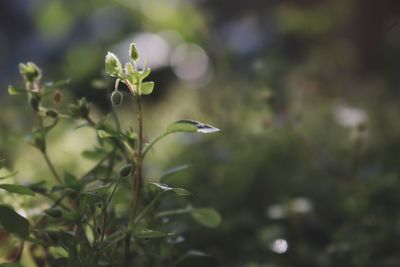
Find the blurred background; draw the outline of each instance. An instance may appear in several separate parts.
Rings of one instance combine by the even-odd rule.
[[[24,98],[7,96],[7,84],[23,85],[18,70],[18,62],[33,61],[42,67],[45,81],[69,78],[72,82],[63,89],[60,109],[70,101],[84,96],[92,103],[93,117],[97,119],[110,110],[109,97],[114,84],[104,72],[104,57],[107,51],[115,52],[124,62],[128,57],[127,48],[130,42],[136,42],[141,56],[153,70],[150,79],[156,82],[154,94],[145,99],[145,127],[148,140],[176,119],[189,118],[207,122],[220,128],[220,133],[208,136],[177,136],[163,140],[151,155],[145,176],[154,180],[163,170],[182,164],[189,164],[189,169],[169,179],[169,183],[185,187],[195,194],[194,204],[214,207],[222,214],[224,221],[220,228],[213,230],[194,225],[185,232],[186,246],[208,252],[213,257],[201,259],[189,259],[181,266],[230,266],[251,267],[370,266],[379,267],[400,266],[400,89],[400,2],[395,0],[248,0],[244,1],[214,0],[1,0],[0,8],[0,157],[9,159],[12,168],[18,170],[17,180],[22,183],[43,179],[48,173],[39,153],[20,139],[32,128],[32,118]],[[94,162],[80,157],[82,151],[94,146],[96,133],[86,129],[72,130],[68,122],[64,122],[51,136],[50,152],[57,166],[79,174]],[[130,103],[126,101],[120,111],[125,127],[132,125],[134,114]]]

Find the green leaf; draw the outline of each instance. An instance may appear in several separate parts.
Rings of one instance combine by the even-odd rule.
[[[191,196],[192,194],[192,193],[185,189],[181,188],[174,188],[171,190],[177,194],[177,195],[182,196]]]
[[[0,205],[0,223],[7,232],[10,233],[15,234],[24,239],[28,238],[29,234],[29,224],[28,220],[17,213],[12,207],[5,205]]]
[[[156,230],[146,229],[137,229],[139,230],[135,231],[135,237],[138,238],[159,238],[171,236],[173,235],[172,233],[168,233],[162,232]]]
[[[171,191],[172,191],[178,195],[181,196],[189,196],[193,194],[191,193],[185,189],[181,188],[173,188],[169,186],[166,184],[151,182],[149,184],[154,186],[164,192]]]
[[[1,159],[0,162],[0,169],[4,168],[4,167],[6,163],[6,159]]]
[[[20,194],[25,195],[35,196],[35,192],[33,191],[29,188],[24,186],[12,184],[1,184],[0,187],[0,189],[2,189],[12,193]]]
[[[22,93],[27,93],[27,91],[22,89],[19,89],[11,85],[9,85],[8,88],[8,94],[11,95],[18,95]]]
[[[119,133],[108,129],[100,129],[98,130],[97,131],[97,132],[100,138],[104,138],[119,137],[120,135]]]
[[[116,77],[122,72],[122,66],[119,60],[116,55],[110,52],[107,53],[105,60],[105,67],[107,74],[111,76]]]
[[[141,88],[141,92],[143,95],[147,95],[151,94],[154,88],[154,82],[144,82],[143,84],[142,82]]]
[[[218,227],[221,224],[222,220],[221,216],[216,210],[208,208],[197,208],[192,210],[192,217],[199,223],[207,227],[214,228]]]
[[[212,133],[220,131],[219,129],[210,125],[201,123],[201,122],[196,121],[192,120],[180,120],[170,125],[167,129],[167,133],[180,132],[187,132],[208,133]]]

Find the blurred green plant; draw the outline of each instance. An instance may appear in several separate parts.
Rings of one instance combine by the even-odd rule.
[[[105,66],[107,74],[115,78],[115,88],[111,95],[113,126],[108,122],[109,115],[95,123],[90,116],[90,104],[83,98],[70,105],[67,113],[45,106],[50,95],[53,102],[60,102],[61,93],[56,88],[67,81],[42,84],[42,71],[33,63],[20,64],[20,72],[25,82],[24,90],[10,85],[8,89],[10,95],[26,94],[30,105],[37,118],[37,125],[29,137],[29,142],[41,152],[56,184],[48,185],[43,181],[27,185],[0,183],[0,189],[9,193],[31,196],[42,195],[49,199],[44,214],[36,214],[25,218],[18,213],[12,205],[0,204],[0,225],[8,234],[12,234],[20,240],[20,246],[8,258],[11,263],[4,266],[19,266],[24,250],[29,252],[30,260],[38,266],[45,262],[52,266],[163,266],[167,264],[174,266],[191,256],[207,256],[206,253],[194,250],[178,253],[173,248],[178,239],[177,235],[179,223],[168,218],[175,215],[188,214],[201,225],[212,228],[219,227],[222,217],[213,209],[188,205],[184,208],[160,209],[160,203],[171,202],[167,207],[172,206],[171,196],[188,197],[193,195],[185,189],[164,184],[161,177],[160,182],[144,183],[142,167],[147,153],[159,140],[172,133],[214,133],[220,130],[212,126],[191,120],[181,120],[171,124],[165,131],[149,143],[145,143],[143,136],[143,120],[142,97],[151,94],[154,88],[154,82],[144,80],[151,72],[150,68],[138,69],[137,62],[139,56],[135,44],[131,44],[129,52],[132,59],[123,66],[116,55],[109,52],[105,58]],[[48,152],[47,136],[57,125],[61,118],[85,122],[79,127],[89,127],[98,132],[98,146],[91,151],[85,151],[83,155],[97,160],[96,165],[80,177],[76,177],[67,171],[62,175],[56,169]],[[118,90],[121,82],[126,85],[137,109],[137,131],[130,128],[126,131],[121,130],[120,122],[116,109],[124,100],[124,94]],[[185,168],[175,168],[166,172],[168,176]],[[43,253],[32,253],[34,247],[40,247]],[[0,169],[6,165],[6,159],[1,159]],[[130,188],[130,197],[122,196],[127,192],[125,188]],[[130,205],[125,204],[128,198]]]

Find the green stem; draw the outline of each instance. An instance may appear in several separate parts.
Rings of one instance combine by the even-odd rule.
[[[153,199],[141,212],[135,219],[133,223],[132,227],[133,229],[150,210],[157,202],[161,196],[163,192],[164,191],[161,191],[157,193],[157,194]]]
[[[55,168],[48,155],[46,150],[42,151],[42,153],[47,164],[54,177],[58,182],[58,183],[62,184],[63,183],[62,180],[55,169]]]
[[[148,151],[159,141],[163,138],[170,134],[170,132],[166,132],[156,138],[148,145],[147,145],[142,154],[143,158],[144,158]]]

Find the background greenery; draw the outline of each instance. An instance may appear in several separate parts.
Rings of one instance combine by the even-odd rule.
[[[145,99],[145,127],[148,139],[170,122],[185,117],[208,122],[222,129],[219,134],[208,137],[180,136],[164,140],[151,155],[144,175],[149,179],[155,179],[163,170],[184,163],[190,165],[186,171],[169,178],[169,183],[187,188],[194,193],[193,203],[214,207],[223,214],[224,222],[220,228],[212,230],[195,225],[188,227],[181,235],[188,241],[181,245],[208,252],[213,257],[188,259],[182,266],[399,266],[400,206],[400,140],[399,107],[400,5],[395,1],[353,0],[303,1],[151,0],[80,1],[76,0],[8,0],[0,2],[0,156],[8,159],[8,170],[20,170],[16,178],[20,184],[46,179],[49,174],[37,151],[20,140],[31,129],[33,119],[25,101],[7,96],[7,85],[19,83],[18,63],[32,60],[42,67],[48,80],[71,78],[71,84],[63,91],[61,107],[71,99],[86,96],[99,116],[109,110],[108,99],[113,82],[104,75],[104,56],[108,50],[127,58],[126,44],[135,40],[142,55],[154,70],[151,77],[156,83],[154,96]],[[95,132],[82,128],[74,132],[65,120],[51,138],[50,152],[57,167],[75,174],[83,172],[93,162],[79,157],[82,150],[93,147]],[[134,120],[130,105],[125,104],[121,113],[126,129]],[[14,199],[0,192],[0,201],[7,203],[20,201],[25,209],[40,208],[40,201],[30,208],[21,198]],[[7,254],[9,239],[0,231],[0,255]]]

